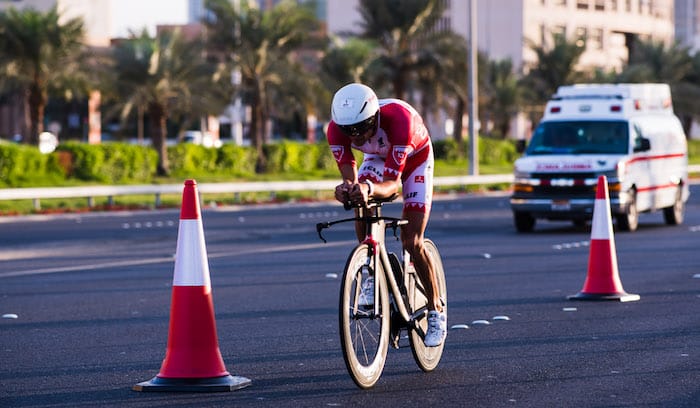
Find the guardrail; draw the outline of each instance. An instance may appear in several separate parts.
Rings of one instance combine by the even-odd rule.
[[[41,199],[62,198],[79,198],[84,197],[88,199],[88,206],[94,206],[94,197],[108,197],[111,205],[114,196],[131,195],[153,195],[155,207],[161,204],[161,196],[165,194],[182,194],[183,184],[164,184],[159,185],[90,186],[72,187],[20,188],[0,189],[0,200],[19,200],[28,199],[33,201],[34,208],[38,210],[41,208]],[[238,194],[249,192],[268,192],[272,195],[281,191],[332,191],[338,183],[338,180],[322,180],[320,181],[288,181],[266,182],[216,183],[198,183],[198,190],[200,195],[226,193]],[[439,177],[435,178],[434,182],[435,186],[446,185],[469,185],[511,183],[513,179],[512,174],[494,175]]]
[[[61,198],[79,198],[84,197],[88,199],[88,206],[94,206],[94,197],[108,197],[111,204],[114,197],[124,195],[153,195],[156,207],[160,205],[162,194],[182,194],[183,184],[165,184],[158,185],[93,186],[34,188],[18,188],[0,189],[0,200],[19,200],[28,199],[33,201],[34,208],[38,210],[41,208],[41,199]],[[272,195],[281,191],[317,191],[332,190],[337,184],[338,180],[324,180],[320,181],[289,181],[267,182],[217,183],[198,183],[199,194],[228,193],[237,194],[249,192],[268,192]],[[498,174],[493,175],[458,176],[448,177],[435,177],[434,182],[435,186],[457,186],[513,183],[513,174]],[[689,173],[700,173],[700,165],[689,165]]]

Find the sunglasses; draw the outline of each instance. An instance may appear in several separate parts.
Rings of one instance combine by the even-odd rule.
[[[349,125],[337,125],[343,133],[351,137],[356,137],[362,135],[371,129],[375,127],[376,121],[376,115],[375,115],[361,122],[355,124]]]

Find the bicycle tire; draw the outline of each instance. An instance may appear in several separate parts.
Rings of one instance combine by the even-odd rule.
[[[418,330],[409,326],[409,340],[413,356],[418,366],[425,372],[433,371],[439,363],[444,349],[444,341],[440,346],[434,347],[426,347],[423,341],[427,327],[427,298],[420,282],[416,274],[411,274],[415,279],[409,279],[408,285],[413,285],[407,291],[413,295],[409,297],[409,306],[412,312],[419,310],[424,309],[425,313],[417,319]],[[439,293],[443,303],[443,311],[447,315],[447,296],[445,276],[441,258],[436,245],[431,240],[427,239],[424,242],[424,246],[432,262],[438,283]]]
[[[366,244],[361,244],[352,251],[347,260],[340,289],[339,318],[339,328],[342,352],[346,366],[351,377],[358,387],[365,389],[373,387],[381,376],[386,360],[389,342],[390,314],[390,306],[386,279],[380,262],[379,266],[380,271],[374,271],[375,291],[379,290],[378,297],[379,307],[377,316],[373,316],[373,310],[365,310],[356,305],[360,293],[362,281],[362,271],[368,257],[369,249]]]

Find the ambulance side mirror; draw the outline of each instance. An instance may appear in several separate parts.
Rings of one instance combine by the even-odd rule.
[[[648,151],[651,149],[650,144],[650,140],[647,138],[641,137],[637,139],[637,143],[635,143],[634,152],[643,152]]]
[[[516,145],[515,145],[517,153],[522,154],[525,150],[527,146],[527,143],[525,139],[519,139],[516,141]]]

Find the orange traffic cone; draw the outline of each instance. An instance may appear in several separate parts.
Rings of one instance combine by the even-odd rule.
[[[592,224],[588,272],[582,291],[575,295],[569,296],[568,300],[615,300],[623,302],[636,301],[640,299],[639,295],[626,293],[623,288],[619,277],[611,214],[607,180],[606,176],[600,176],[598,179]]]
[[[184,187],[176,252],[167,350],[159,374],[151,380],[137,384],[132,389],[136,391],[161,391],[206,392],[231,391],[251,385],[251,381],[247,378],[231,376],[226,369],[219,349],[211,290],[209,270],[196,184],[195,180],[187,180]]]

